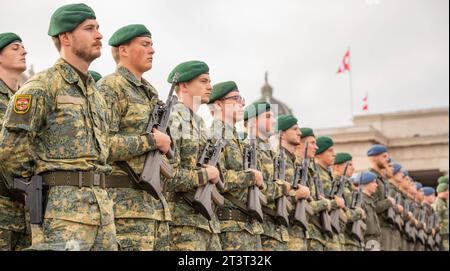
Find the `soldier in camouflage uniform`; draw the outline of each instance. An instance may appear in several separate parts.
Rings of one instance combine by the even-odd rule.
[[[439,184],[436,190],[438,194],[436,201],[433,204],[433,208],[438,215],[440,219],[440,230],[439,234],[441,235],[442,242],[440,250],[445,251],[449,251],[449,207],[449,180],[448,176],[439,178],[438,182]]]
[[[154,52],[152,39],[150,31],[144,25],[128,25],[117,30],[110,39],[108,43],[112,46],[113,56],[118,65],[116,72],[103,78],[98,84],[99,89],[108,105],[110,120],[110,153],[109,162],[125,161],[139,177],[142,173],[146,156],[149,151],[158,150],[163,153],[167,152],[170,147],[170,137],[156,129],[148,135],[145,130],[156,104],[160,102],[156,89],[142,77],[143,73],[151,69]],[[136,250],[140,251],[159,250],[169,250],[169,228],[170,212],[166,199],[161,195],[159,201],[142,189],[116,164],[113,168],[112,175],[107,177],[108,192],[114,203],[114,213],[119,250]]]
[[[320,220],[318,216],[319,212],[331,209],[331,203],[328,199],[321,195],[319,200],[316,200],[316,192],[315,185],[313,181],[313,176],[315,173],[314,169],[311,162],[308,169],[308,188],[310,189],[311,199],[309,203],[312,213],[309,217],[309,222],[307,232],[307,251],[325,251],[328,240],[328,237],[322,233],[321,227]],[[307,158],[311,161],[315,156],[318,148],[316,142],[316,138],[312,129],[305,127],[300,128],[301,134],[301,148],[302,152],[306,149],[306,144],[308,144]],[[301,157],[304,157],[304,154],[300,153]]]
[[[318,148],[315,159],[320,180],[322,182],[324,194],[328,197],[331,193],[333,177],[330,168],[334,163],[336,155],[333,147],[334,143],[331,138],[323,136],[317,138],[317,144]],[[341,246],[341,242],[340,238],[338,234],[333,233],[333,237],[328,240],[326,247],[326,251],[340,251],[344,249]],[[347,217],[343,209],[345,206],[345,200],[341,197],[336,196],[332,199],[330,199],[331,205],[331,210],[340,209],[343,220],[346,221]]]
[[[263,178],[261,172],[252,169],[244,170],[243,160],[244,148],[244,141],[238,136],[235,125],[238,122],[243,120],[245,101],[241,96],[235,82],[230,81],[221,83],[214,85],[212,93],[210,97],[210,110],[214,119],[211,128],[212,140],[223,138],[227,141],[219,162],[224,178],[224,188],[225,204],[216,212],[220,221],[221,234],[220,234],[222,249],[225,251],[259,251],[262,249],[260,236],[263,232],[262,224],[255,219],[247,215],[246,210],[247,199],[249,187],[254,185],[263,186]]]
[[[370,168],[369,170],[373,173],[377,175],[377,192],[373,196],[375,203],[376,207],[376,211],[378,215],[381,229],[381,249],[384,250],[391,251],[393,245],[391,239],[395,230],[395,226],[388,221],[387,216],[387,212],[390,207],[394,207],[395,201],[390,195],[386,195],[386,185],[389,185],[385,178],[385,171],[388,166],[389,162],[389,158],[388,154],[387,149],[384,145],[374,145],[369,149],[368,153]]]
[[[393,209],[396,216],[403,214],[403,208],[401,198],[401,193],[399,188],[398,181],[394,180],[394,164],[391,158],[388,165],[388,166],[385,170],[385,175],[388,181],[389,186],[391,190],[390,193],[393,198],[401,200],[398,202],[396,201]],[[393,226],[390,232],[391,240],[390,251],[397,251],[401,250],[401,229],[396,225]]]
[[[416,196],[416,206],[414,214],[417,221],[416,226],[416,228],[417,232],[418,232],[424,228],[424,224],[421,220],[421,215],[424,209],[424,194],[422,190],[423,186],[420,182],[416,182],[417,195]],[[414,251],[425,251],[425,243],[420,238],[416,238],[415,246],[414,247]]]
[[[247,123],[249,137],[256,137],[257,143],[257,168],[261,170],[264,178],[264,187],[261,187],[264,194],[267,198],[267,206],[263,207],[264,211],[264,220],[263,224],[264,232],[261,237],[263,251],[284,251],[288,250],[289,235],[287,227],[276,221],[274,214],[276,209],[275,202],[284,195],[286,182],[281,180],[274,180],[274,162],[276,154],[269,141],[270,136],[273,135],[275,122],[270,104],[264,102],[253,104],[247,107],[245,111],[244,121]]]
[[[370,251],[380,251],[381,230],[377,213],[376,212],[376,202],[374,196],[377,190],[378,182],[376,181],[377,175],[369,171],[361,172],[357,178],[363,193],[363,200],[362,207],[366,214],[366,223],[367,229],[364,236],[365,246],[365,250]]]
[[[286,181],[291,185],[294,183],[295,171],[297,167],[301,166],[301,158],[296,156],[295,152],[301,144],[301,134],[297,119],[290,115],[284,115],[277,118],[277,127],[280,132],[281,142],[281,148],[283,148],[285,152],[285,175]],[[290,251],[307,251],[307,231],[300,226],[293,223],[293,218],[297,201],[303,199],[308,199],[310,196],[310,191],[308,187],[298,184],[298,189],[290,191],[289,198],[292,206],[291,217],[291,221],[289,229],[289,241],[288,246]]]
[[[88,74],[89,64],[101,55],[101,39],[94,11],[84,4],[74,4],[60,7],[52,16],[48,34],[53,38],[61,56],[54,66],[33,76],[16,94],[8,107],[3,128],[1,132],[0,159],[8,171],[9,176],[29,180],[34,175],[41,175],[48,189],[48,195],[42,228],[43,240],[38,240],[33,236],[32,248],[58,250],[68,249],[93,250],[117,250],[112,201],[108,196],[105,183],[105,175],[111,171],[111,167],[106,163],[109,152],[108,143],[108,127],[105,101],[98,92],[93,79]]]
[[[423,207],[424,205],[424,216],[423,221],[424,219],[425,228],[424,230],[426,235],[425,238],[425,250],[428,251],[433,251],[434,247],[429,245],[427,241],[430,236],[434,238],[436,232],[432,224],[431,226],[430,220],[435,213],[433,207],[432,209],[432,204],[435,202],[436,198],[435,193],[436,195],[436,192],[434,188],[430,187],[424,187],[420,190],[422,190],[424,194]]]
[[[399,163],[395,163],[391,166],[393,166],[392,178],[389,180],[392,188],[395,189],[396,193],[399,193],[401,199],[399,209],[399,213],[403,220],[403,224],[401,229],[399,231],[400,235],[399,237],[399,241],[396,248],[400,251],[404,251],[408,250],[408,241],[409,237],[405,231],[405,222],[409,221],[408,214],[406,214],[404,208],[405,204],[408,199],[408,185],[409,181],[407,176],[404,175],[406,171],[402,170],[402,165],[398,164]]]
[[[347,220],[345,224],[341,219],[341,233],[339,236],[341,247],[342,250],[349,251],[363,251],[363,244],[351,235],[351,227],[354,222],[361,219],[364,220],[365,218],[365,213],[363,209],[359,207],[355,209],[349,209],[352,200],[352,196],[356,189],[352,183],[348,179],[353,175],[354,171],[353,158],[349,153],[337,153],[333,168],[333,182],[340,181],[340,180],[344,173],[346,165],[348,164],[346,175],[344,176],[344,180],[345,184],[343,196],[346,204],[345,213]]]
[[[220,173],[216,167],[205,165],[197,168],[197,162],[207,140],[205,126],[203,119],[195,113],[201,104],[207,104],[212,90],[209,75],[209,67],[202,61],[190,61],[179,64],[170,74],[168,80],[171,84],[174,77],[178,73],[176,93],[180,100],[175,106],[170,118],[170,129],[175,148],[175,157],[171,160],[174,170],[175,178],[167,183],[167,197],[172,216],[170,232],[171,250],[221,250],[220,239],[220,225],[216,215],[209,221],[193,208],[191,204],[194,193],[198,187],[204,186],[209,183],[216,184]]]
[[[4,118],[9,102],[19,87],[19,77],[26,69],[26,62],[25,57],[27,53],[19,36],[13,33],[1,33],[0,36],[0,130],[2,127]],[[10,198],[10,194],[8,190],[8,183],[0,175],[0,251],[20,250],[30,245],[30,239],[29,230],[26,225],[24,207],[22,203],[15,201]],[[0,173],[3,174],[2,170],[0,168]]]

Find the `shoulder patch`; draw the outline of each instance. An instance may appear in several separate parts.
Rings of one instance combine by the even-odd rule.
[[[31,107],[32,99],[32,95],[30,94],[17,94],[19,95],[15,95],[14,102],[14,107],[13,109],[16,114],[21,114],[19,115],[27,114],[29,111]]]

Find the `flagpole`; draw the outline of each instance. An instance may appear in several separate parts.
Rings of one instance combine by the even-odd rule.
[[[349,56],[349,68],[350,66],[349,73],[349,80],[350,98],[350,105],[351,121],[353,122],[354,115],[353,94],[353,90],[352,75],[353,65],[352,67],[351,56],[350,47],[348,48]]]

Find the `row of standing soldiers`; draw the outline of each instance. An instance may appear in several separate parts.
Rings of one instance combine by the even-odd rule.
[[[246,107],[236,82],[228,81],[211,86],[209,66],[201,61],[188,61],[177,65],[169,75],[168,81],[172,86],[166,103],[161,101],[155,88],[141,76],[152,68],[154,52],[152,35],[144,25],[127,25],[116,31],[109,40],[113,57],[117,64],[116,71],[96,82],[88,70],[89,64],[101,55],[102,39],[94,11],[84,3],[61,6],[52,15],[48,32],[61,56],[54,66],[35,75],[18,90],[18,78],[25,69],[26,52],[20,37],[13,33],[0,33],[0,112],[2,127],[0,135],[0,250],[233,250],[302,251],[394,249],[389,233],[405,237],[405,250],[420,245],[429,250],[448,249],[448,179],[444,180],[435,204],[436,212],[431,211],[407,178],[395,171],[384,146],[373,146],[369,152],[371,169],[350,180],[354,170],[351,155],[343,153],[336,155],[330,137],[315,137],[312,129],[299,127],[298,120],[292,116],[280,116],[275,120],[271,105],[263,102]],[[197,113],[201,104],[207,104],[214,119],[211,129],[206,129],[204,121]],[[247,136],[239,135],[235,125],[244,119]],[[272,138],[278,138],[278,148],[273,148]],[[410,226],[418,231],[414,236],[409,235]],[[395,228],[400,219],[404,222],[401,227]]]

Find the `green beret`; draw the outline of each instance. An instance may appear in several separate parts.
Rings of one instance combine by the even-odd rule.
[[[336,165],[345,163],[351,161],[353,159],[351,155],[352,154],[346,153],[337,153],[336,156],[334,164]]]
[[[235,82],[231,81],[227,81],[229,82],[225,82],[219,83],[213,86],[213,88],[212,92],[210,96],[209,104],[211,104],[218,100],[222,99],[224,97],[229,93],[234,91],[238,91],[238,88]]]
[[[328,149],[334,145],[334,143],[332,139],[328,137],[324,136],[322,136],[317,138],[317,144],[318,148],[316,152],[316,155],[318,155],[324,152]]]
[[[449,177],[447,176],[442,176],[438,179],[438,183],[440,184],[444,183],[449,184]]]
[[[117,47],[128,42],[133,39],[137,37],[151,37],[151,33],[144,25],[140,24],[131,24],[133,25],[128,25],[123,27],[119,29],[113,34],[109,40],[109,45],[115,47]]]
[[[244,121],[248,121],[250,119],[258,116],[261,114],[271,110],[271,106],[269,103],[265,102],[255,102],[247,107],[245,110],[244,115]]]
[[[21,38],[18,35],[14,33],[1,33],[0,36],[0,50],[1,50],[10,44],[16,41],[22,42]]]
[[[437,187],[436,191],[439,193],[447,191],[449,187],[449,184],[447,183],[440,183]]]
[[[51,17],[48,35],[53,37],[66,32],[71,32],[87,19],[96,19],[96,16],[94,12],[90,7],[85,4],[69,4],[61,7],[56,10]]]
[[[99,73],[95,71],[91,70],[89,70],[89,74],[93,77],[94,81],[97,82],[102,78],[102,75]]]
[[[277,122],[277,130],[280,131],[285,131],[289,129],[298,123],[298,119],[291,115],[282,115],[278,117]]]
[[[301,137],[302,139],[307,137],[311,136],[315,137],[313,130],[310,128],[303,127],[301,128],[300,129],[301,133],[302,133]]]
[[[178,83],[181,83],[190,81],[195,78],[203,74],[209,73],[209,68],[207,64],[201,61],[197,61],[196,60],[192,61],[184,62],[175,67],[171,72],[168,77],[168,82],[171,84],[176,73],[178,73]]]

